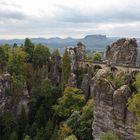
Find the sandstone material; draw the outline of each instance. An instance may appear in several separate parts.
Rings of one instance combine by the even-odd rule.
[[[51,79],[52,83],[56,86],[60,85],[61,81],[61,57],[60,56],[56,56],[52,58],[53,63],[50,65],[49,77],[50,75],[49,79]]]
[[[138,49],[138,45],[137,44],[136,39],[128,39],[122,38],[124,39],[120,39],[112,44],[112,45],[107,47],[107,49],[105,53],[105,59],[111,63],[111,64],[126,65],[131,66],[135,66],[137,58]]]
[[[128,85],[123,85],[117,89],[116,89],[112,86],[111,82],[106,79],[106,75],[109,74],[109,71],[104,69],[103,71],[102,69],[98,71],[96,75],[92,78],[90,86],[91,86],[91,93],[93,96],[95,102],[94,113],[94,119],[92,127],[94,140],[100,140],[100,136],[104,133],[111,131],[115,132],[119,137],[119,140],[136,140],[135,135],[134,137],[133,129],[136,122],[136,119],[133,113],[129,112],[127,109],[127,105],[128,97],[129,99],[132,95],[131,89],[130,89]]]
[[[68,51],[71,58],[71,71],[74,72],[77,68],[77,61],[79,61],[84,60],[84,56],[86,47],[82,42],[80,42],[74,47],[67,48],[67,52]]]
[[[77,83],[76,76],[74,73],[71,73],[70,77],[69,77],[67,86],[69,87],[73,87],[76,88],[77,87]]]
[[[89,99],[90,95],[90,85],[91,75],[89,74],[85,74],[82,81],[81,88],[83,90],[85,97],[85,101],[87,101]]]

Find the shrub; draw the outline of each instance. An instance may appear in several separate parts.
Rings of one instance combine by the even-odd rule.
[[[69,136],[64,139],[65,140],[77,140],[76,136],[75,135],[71,135]]]
[[[118,140],[118,139],[117,135],[112,132],[109,132],[102,134],[100,138],[102,140]]]

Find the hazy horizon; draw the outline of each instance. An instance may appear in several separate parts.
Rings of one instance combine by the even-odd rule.
[[[72,0],[67,1],[65,0],[35,0],[37,1],[31,0],[0,0],[0,39],[22,39],[27,37],[32,38],[36,38],[41,37],[45,38],[56,37],[66,38],[67,37],[80,38],[85,36],[89,34],[100,34],[105,35],[109,37],[133,37],[140,38],[140,14],[139,16],[140,10],[140,1],[138,0],[106,0],[107,1],[99,0],[82,0],[78,1]]]

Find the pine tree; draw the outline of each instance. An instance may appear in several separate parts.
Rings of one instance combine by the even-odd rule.
[[[20,112],[18,123],[19,121],[19,132],[20,138],[22,138],[24,133],[25,133],[28,122],[28,120],[25,110],[25,109],[22,105],[22,107],[21,114]]]
[[[69,76],[70,76],[71,72],[71,59],[67,50],[66,50],[63,56],[62,61],[62,85],[63,87],[67,84]]]

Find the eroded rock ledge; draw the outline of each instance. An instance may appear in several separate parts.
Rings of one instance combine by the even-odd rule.
[[[90,86],[91,88],[91,94],[93,95],[95,103],[94,116],[94,120],[92,128],[93,130],[93,134],[94,140],[100,140],[100,136],[104,133],[110,131],[112,131],[119,135],[119,140],[136,140],[135,136],[133,134],[133,128],[135,124],[136,120],[134,114],[133,114],[127,110],[127,105],[128,97],[129,99],[132,95],[132,92],[130,86],[131,83],[129,81],[128,84],[126,79],[125,85],[121,85],[120,87],[116,89],[113,85],[106,77],[111,74],[112,74],[110,70],[108,69],[100,69],[94,77],[92,78]],[[128,77],[128,73],[127,76],[125,77]],[[130,74],[131,76],[133,75],[131,74]]]

